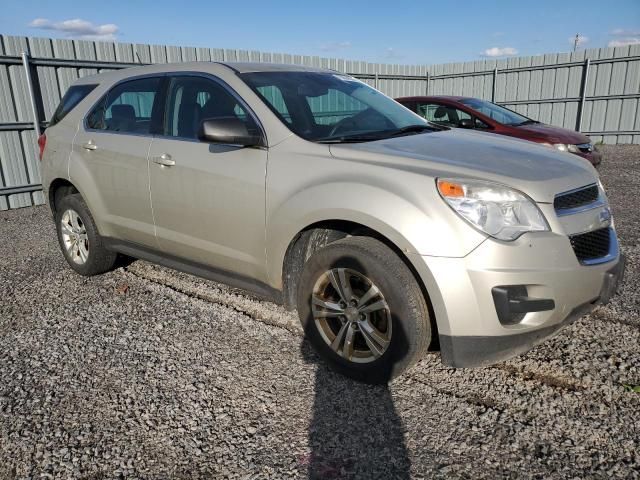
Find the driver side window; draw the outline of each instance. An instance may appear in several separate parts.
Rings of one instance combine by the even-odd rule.
[[[249,132],[259,130],[252,118],[238,102],[234,96],[221,85],[214,81],[206,78],[195,76],[187,76],[173,78],[169,92],[169,98],[165,118],[164,135],[186,139],[197,139],[201,123],[205,120],[231,117],[236,118],[244,122]]]

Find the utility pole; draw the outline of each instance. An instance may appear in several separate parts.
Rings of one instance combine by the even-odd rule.
[[[573,50],[574,52],[576,51],[579,44],[580,37],[581,36],[577,33],[574,40],[574,46]]]

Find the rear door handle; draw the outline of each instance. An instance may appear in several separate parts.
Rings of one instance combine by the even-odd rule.
[[[94,144],[92,140],[87,141],[89,142],[83,144],[82,146],[84,149],[92,151],[97,149],[97,146],[98,145]]]
[[[176,162],[172,159],[171,155],[165,153],[158,157],[155,157],[152,159],[154,163],[156,163],[162,166],[174,166]]]

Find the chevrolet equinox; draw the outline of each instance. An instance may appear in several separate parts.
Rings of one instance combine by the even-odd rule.
[[[113,268],[118,255],[140,258],[237,287],[296,309],[310,343],[334,369],[364,382],[385,382],[417,361],[430,345],[439,345],[443,364],[455,367],[483,366],[523,353],[614,294],[624,270],[606,195],[595,168],[577,156],[516,139],[434,125],[359,80],[334,71],[288,65],[252,63],[186,63],[138,67],[81,78],[70,87],[39,142],[45,194],[54,215],[60,247],[70,267],[81,275],[96,275]]]

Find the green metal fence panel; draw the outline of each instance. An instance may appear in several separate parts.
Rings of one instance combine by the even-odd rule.
[[[412,65],[382,64],[335,58],[232,49],[155,45],[23,37],[0,35],[0,210],[42,203],[42,193],[35,190],[40,181],[38,167],[35,125],[50,118],[64,92],[77,78],[135,64],[193,61],[249,61],[299,64],[331,69],[354,75],[366,83],[393,97],[424,95],[463,95],[493,100],[537,120],[572,129],[578,126],[596,142],[615,143],[640,143],[640,45],[504,59],[484,59],[468,62],[433,65]],[[311,105],[322,112],[319,121],[328,122],[339,99],[328,95]],[[22,55],[23,51],[29,55],[39,118],[35,119]],[[21,193],[2,195],[2,189],[23,186]]]

